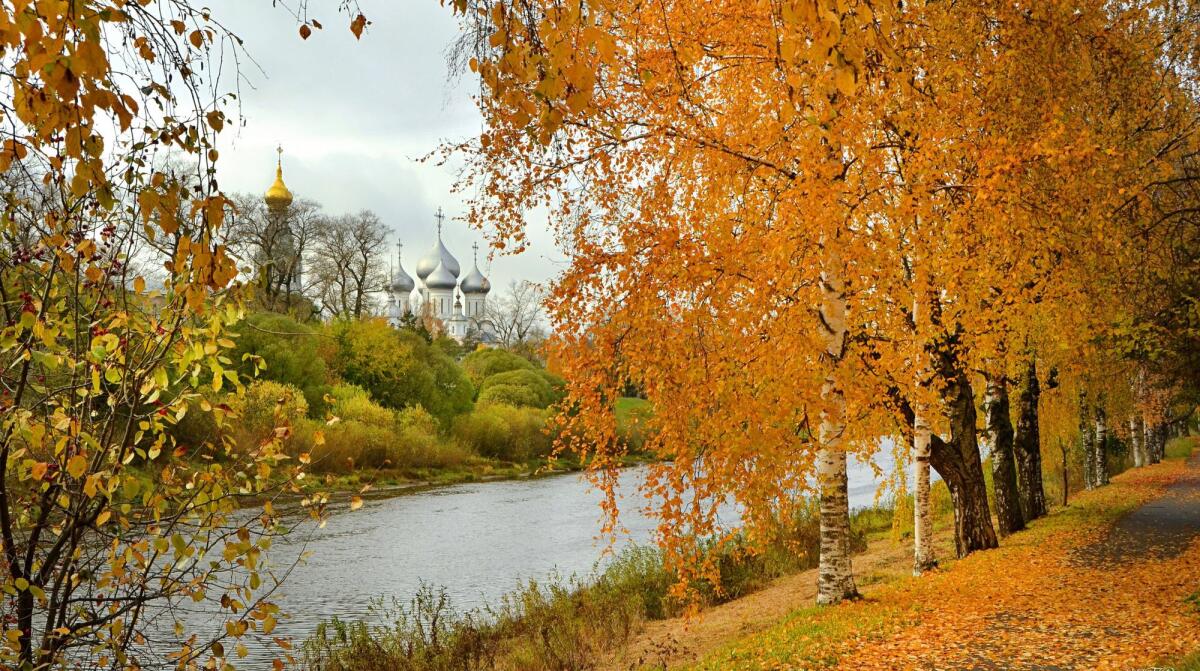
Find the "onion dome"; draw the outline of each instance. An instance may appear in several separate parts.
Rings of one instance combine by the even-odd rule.
[[[281,158],[282,148],[277,149],[280,155],[277,165],[276,178],[274,182],[266,192],[264,199],[269,208],[274,209],[282,209],[288,207],[293,201],[293,195],[284,183],[282,176]]]
[[[429,275],[436,269],[439,264],[444,265],[446,269],[456,280],[460,274],[461,268],[458,261],[448,250],[443,243],[441,237],[441,230],[444,217],[440,208],[435,216],[438,220],[437,231],[437,241],[431,250],[424,255],[418,262],[416,268],[417,277],[426,282]]]
[[[392,292],[396,294],[407,295],[411,293],[415,287],[415,282],[411,276],[409,276],[400,263],[401,257],[401,246],[398,242],[397,246],[398,250],[397,265],[395,272],[392,277],[389,287]]]
[[[460,289],[464,294],[485,295],[490,292],[490,281],[479,271],[477,260],[477,252],[478,246],[477,243],[474,247],[476,251],[476,257],[473,269],[461,280]]]
[[[457,285],[456,276],[449,271],[444,263],[439,263],[434,270],[427,275],[424,279],[427,288],[433,290],[453,290]]]

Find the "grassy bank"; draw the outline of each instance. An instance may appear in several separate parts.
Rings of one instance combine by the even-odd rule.
[[[1071,563],[1064,559],[1073,549],[1098,540],[1117,519],[1164,492],[1166,486],[1184,472],[1183,461],[1194,447],[1194,438],[1174,442],[1167,464],[1130,471],[1114,478],[1112,485],[1079,495],[1068,508],[1058,508],[1025,531],[1007,538],[998,550],[973,554],[963,560],[943,562],[943,570],[917,580],[898,572],[865,589],[866,600],[834,608],[804,607],[761,633],[729,642],[692,667],[693,671],[727,671],[790,668],[963,668],[968,665],[954,654],[994,650],[1020,639],[1016,634],[990,624],[1012,611],[1031,621],[1065,621],[1047,613],[1069,614],[1072,624],[1079,627],[1083,649],[1099,649],[1100,642],[1087,638],[1087,631],[1105,631],[1104,622],[1119,622],[1121,616],[1103,611],[1100,596],[1111,599],[1119,612],[1135,603],[1151,612],[1167,612],[1163,604],[1147,605],[1128,594],[1110,597],[1112,573],[1072,573]],[[1031,636],[1028,641],[1034,655],[1078,655]],[[1148,565],[1137,569],[1149,576],[1178,575],[1179,568]],[[1159,665],[1181,669],[1196,669],[1196,654]],[[1178,612],[1182,603],[1160,590],[1143,598],[1160,600]],[[1129,576],[1118,586],[1135,590],[1137,577]],[[1124,654],[1138,655],[1138,643],[1130,641]],[[1081,618],[1097,619],[1098,623],[1079,626],[1073,620]]]
[[[374,624],[334,620],[324,624],[303,647],[304,666],[311,671],[450,671],[588,669],[606,652],[626,643],[646,621],[678,616],[688,605],[670,596],[675,577],[666,570],[657,549],[633,546],[620,553],[607,567],[590,579],[571,578],[544,583],[529,582],[488,608],[457,613],[442,591],[425,588],[408,603],[375,604]],[[804,508],[780,527],[777,542],[755,554],[739,543],[719,549],[720,588],[706,581],[693,585],[695,598],[705,605],[719,604],[752,593],[781,576],[815,566],[819,536],[816,506]],[[868,536],[888,533],[893,520],[890,508],[856,511],[851,522],[855,551],[865,550]]]

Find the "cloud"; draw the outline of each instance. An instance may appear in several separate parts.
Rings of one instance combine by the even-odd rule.
[[[448,141],[477,135],[482,123],[471,97],[475,83],[468,77],[455,81],[445,64],[444,51],[457,35],[457,23],[449,10],[432,1],[362,2],[372,23],[359,41],[348,30],[349,17],[334,12],[335,3],[311,3],[324,27],[303,41],[298,34],[299,23],[286,9],[264,1],[212,0],[213,15],[242,39],[249,60],[240,61],[240,99],[243,124],[223,139],[220,180],[225,191],[261,192],[272,182],[276,144],[283,144],[285,180],[296,194],[321,202],[331,214],[366,209],[374,210],[405,244],[405,263],[411,272],[417,258],[432,246],[435,236],[434,212],[440,205],[451,218],[466,210],[461,200],[450,192],[455,176],[450,168],[416,160]],[[517,279],[544,281],[557,273],[551,232],[545,227],[545,215],[529,216],[531,249],[518,257],[499,257],[491,266],[492,285],[500,288]],[[469,268],[472,242],[482,241],[480,234],[448,219],[444,235],[447,246]]]

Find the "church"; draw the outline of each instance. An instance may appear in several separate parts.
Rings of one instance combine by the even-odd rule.
[[[438,237],[432,248],[416,262],[416,281],[404,269],[402,254],[403,246],[397,243],[396,264],[388,288],[388,318],[392,324],[398,324],[409,314],[419,317],[429,317],[442,324],[446,335],[459,342],[464,341],[469,333],[484,343],[491,339],[491,330],[487,315],[487,294],[491,292],[493,286],[479,269],[479,244],[473,246],[472,269],[464,275],[458,261],[442,241],[442,224],[445,218],[440,207],[437,213]]]
[[[444,217],[440,208],[435,216],[437,220],[437,239],[432,248],[418,260],[415,269],[415,280],[404,270],[402,260],[402,245],[398,244],[397,263],[389,282],[387,312],[390,324],[398,325],[409,315],[431,318],[443,326],[445,334],[461,343],[470,335],[484,344],[493,338],[487,310],[487,296],[491,289],[490,283],[478,267],[478,245],[473,245],[473,268],[463,276],[461,266],[442,241],[442,228]]]
[[[402,245],[398,242],[396,265],[384,290],[387,297],[386,315],[390,324],[397,327],[410,318],[431,322],[432,330],[439,331],[461,343],[469,336],[485,345],[495,339],[487,311],[487,296],[491,289],[490,283],[478,267],[478,244],[473,246],[473,268],[465,275],[461,275],[461,266],[442,241],[442,228],[445,218],[440,208],[435,215],[437,222],[437,239],[433,247],[417,261],[415,281],[405,270],[402,261]],[[271,225],[285,227],[279,259],[261,259],[258,266],[279,277],[280,283],[298,294],[301,289],[302,260],[294,253],[290,233],[287,228],[287,212],[294,198],[284,183],[282,172],[282,147],[280,147],[275,180],[264,195]]]

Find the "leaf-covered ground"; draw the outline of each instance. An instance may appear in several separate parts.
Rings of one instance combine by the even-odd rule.
[[[1102,489],[1077,495],[1070,505],[1005,540],[998,550],[977,553],[923,578],[895,578],[864,587],[865,600],[827,609],[810,608],[797,611],[775,626],[714,653],[695,668],[707,670],[754,669],[1126,669],[1147,667],[1200,649],[1200,616],[1194,596],[1200,584],[1200,460],[1197,456],[1188,467],[1181,459],[1126,472]]]

